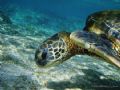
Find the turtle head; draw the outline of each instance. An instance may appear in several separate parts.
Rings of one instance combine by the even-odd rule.
[[[66,42],[63,37],[67,37],[71,34],[65,33],[64,34],[60,32],[60,33],[55,34],[55,35],[50,38],[49,38],[43,42],[43,44],[39,46],[39,47],[36,51],[35,56],[35,60],[38,66],[43,67],[48,67],[60,64],[61,63],[66,60],[67,60],[68,56],[69,58],[68,51],[68,50]]]

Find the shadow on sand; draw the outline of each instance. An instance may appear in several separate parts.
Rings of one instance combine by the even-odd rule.
[[[86,70],[83,69],[82,71],[84,71],[82,72],[86,74],[81,76],[81,75],[73,77],[72,77],[70,81],[53,82],[49,82],[47,86],[47,88],[53,89],[56,90],[64,90],[69,88],[70,89],[79,88],[83,90],[89,89],[96,90],[104,90],[102,89],[107,90],[105,89],[110,90],[111,90],[115,89],[120,90],[120,80],[118,81],[117,81],[113,79],[100,79],[100,76],[108,77],[106,76],[105,76],[101,73],[90,69]],[[114,76],[113,78],[115,78]]]

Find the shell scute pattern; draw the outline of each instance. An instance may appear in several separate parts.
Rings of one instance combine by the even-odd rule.
[[[120,39],[120,11],[118,10],[112,10],[114,11],[109,10],[107,11],[103,11],[94,13],[89,16],[86,22],[86,25],[84,29],[91,32],[95,32],[94,33],[102,35],[103,34],[107,36],[105,37],[109,37],[112,38],[110,37]]]
[[[119,21],[117,20],[106,20],[106,22],[104,22],[107,33],[109,37],[111,37],[115,38],[120,39],[120,19]]]

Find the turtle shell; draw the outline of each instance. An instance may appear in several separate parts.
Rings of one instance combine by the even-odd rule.
[[[100,11],[92,14],[88,16],[87,20],[86,21],[86,26],[84,27],[84,31],[93,32],[102,37],[103,38],[110,40],[112,42],[113,46],[112,48],[117,51],[120,56],[120,10],[107,10],[105,11]]]
[[[92,14],[88,16],[87,20],[86,21],[86,25],[84,29],[86,31],[93,32],[104,37],[108,37],[106,38],[111,39],[115,38],[120,40],[120,10],[107,10],[105,11],[100,11]]]

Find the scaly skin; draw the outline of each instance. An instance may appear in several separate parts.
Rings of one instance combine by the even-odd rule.
[[[85,48],[90,52],[94,53],[93,57],[95,55],[97,55],[103,59],[101,60],[105,60],[105,61],[117,66],[118,67],[120,68],[120,59],[119,54],[116,50],[111,47],[113,47],[113,43],[108,40],[109,39],[102,38],[96,34],[94,33],[87,32],[81,31],[74,31],[76,32],[72,32],[70,36],[70,39],[74,41],[74,44],[75,42],[77,46],[78,45],[83,48]]]
[[[70,33],[66,32],[61,32],[57,34],[48,39],[40,46],[39,47],[36,51],[35,58],[36,62],[39,66],[46,67],[47,67],[60,64],[61,63],[64,61],[65,61],[71,57],[77,54],[81,54],[81,55],[85,54],[97,56],[95,55],[87,50],[87,49],[82,48],[74,43],[70,38]],[[60,40],[62,40],[62,41],[58,43],[56,47],[54,47],[54,44]],[[61,42],[64,43],[62,48],[59,46],[59,45]],[[52,49],[48,47],[49,46],[51,45]],[[58,51],[54,50],[56,49],[57,46]],[[53,56],[55,58],[49,58]],[[49,54],[52,52],[52,55]],[[60,50],[62,49],[62,52]],[[57,55],[57,59],[56,57]]]

